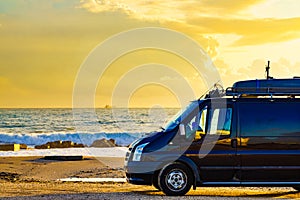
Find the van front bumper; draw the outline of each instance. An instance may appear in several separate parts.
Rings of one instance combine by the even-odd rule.
[[[128,183],[139,185],[152,185],[153,181],[153,174],[147,174],[131,173],[126,173],[126,179]]]
[[[134,184],[141,185],[152,185],[153,181],[154,173],[158,170],[159,170],[162,163],[160,162],[153,162],[133,161],[128,161],[130,162],[125,162],[125,169],[127,182]]]

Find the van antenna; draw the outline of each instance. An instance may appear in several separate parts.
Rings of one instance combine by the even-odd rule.
[[[270,61],[268,61],[268,64],[266,66],[266,75],[267,81],[268,79],[272,79],[274,78],[269,75],[270,67]]]

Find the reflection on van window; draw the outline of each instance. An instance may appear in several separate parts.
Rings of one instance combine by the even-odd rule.
[[[198,119],[199,117],[198,124],[197,122],[194,126],[196,131],[195,134],[194,140],[196,140],[196,141],[201,139],[202,135],[206,134],[205,133],[207,113],[207,106],[206,106],[201,110],[200,111],[198,115]]]
[[[207,106],[205,106],[202,110],[200,114],[200,119],[199,126],[197,131],[202,131],[204,133],[206,126],[206,122],[207,110]]]
[[[186,134],[186,138],[190,138],[194,135],[197,130],[199,126],[200,113],[198,112],[197,111],[195,117],[194,115],[192,119],[187,122],[185,128]]]
[[[163,127],[166,130],[164,131],[168,131],[172,130],[180,124],[192,111],[196,109],[203,100],[202,101],[198,100],[200,101],[194,101],[189,104],[184,110],[181,110]]]
[[[232,118],[232,108],[220,108],[216,109],[212,109],[209,111],[209,115],[208,134],[213,135],[213,134],[224,135],[230,135],[231,122]]]
[[[240,131],[242,137],[255,136],[268,136],[272,137],[285,136],[300,136],[300,104],[295,102],[289,102],[289,106],[284,102],[272,103],[251,103],[251,105],[245,103],[240,105]]]

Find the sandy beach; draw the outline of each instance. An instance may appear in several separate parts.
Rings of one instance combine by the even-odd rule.
[[[96,199],[179,199],[174,197],[167,197],[161,192],[150,186],[141,186],[124,183],[114,183],[110,182],[106,183],[70,182],[66,182],[58,181],[57,179],[70,177],[93,178],[103,178],[107,177],[114,178],[120,178],[125,177],[123,166],[124,158],[118,157],[85,157],[85,159],[80,161],[66,161],[44,160],[43,157],[0,157],[0,198],[17,199],[86,199],[84,198]],[[210,199],[235,199],[238,197],[244,199],[260,198],[265,199],[282,198],[295,199],[300,198],[300,193],[289,187],[279,188],[272,188],[266,187],[258,188],[224,187],[218,188],[207,187],[203,188],[197,188],[197,190],[191,190],[183,199],[197,199],[201,198]]]
[[[12,181],[27,182],[29,181],[36,182],[36,181],[41,182],[56,181],[57,179],[73,177],[88,178],[104,178],[109,177],[114,178],[125,177],[123,166],[124,160],[123,158],[111,157],[96,158],[92,157],[84,157],[84,159],[79,161],[69,161],[47,160],[43,159],[43,157],[0,157],[0,180]]]

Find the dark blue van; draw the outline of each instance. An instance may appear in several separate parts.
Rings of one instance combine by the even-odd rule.
[[[236,83],[225,91],[218,89],[211,91],[205,98],[192,101],[189,106],[174,117],[161,131],[137,140],[130,145],[125,161],[125,169],[128,182],[133,184],[152,185],[167,195],[185,195],[191,187],[204,186],[290,186],[300,191],[300,98],[296,97],[300,95],[300,78],[292,79],[275,79],[240,81]]]

